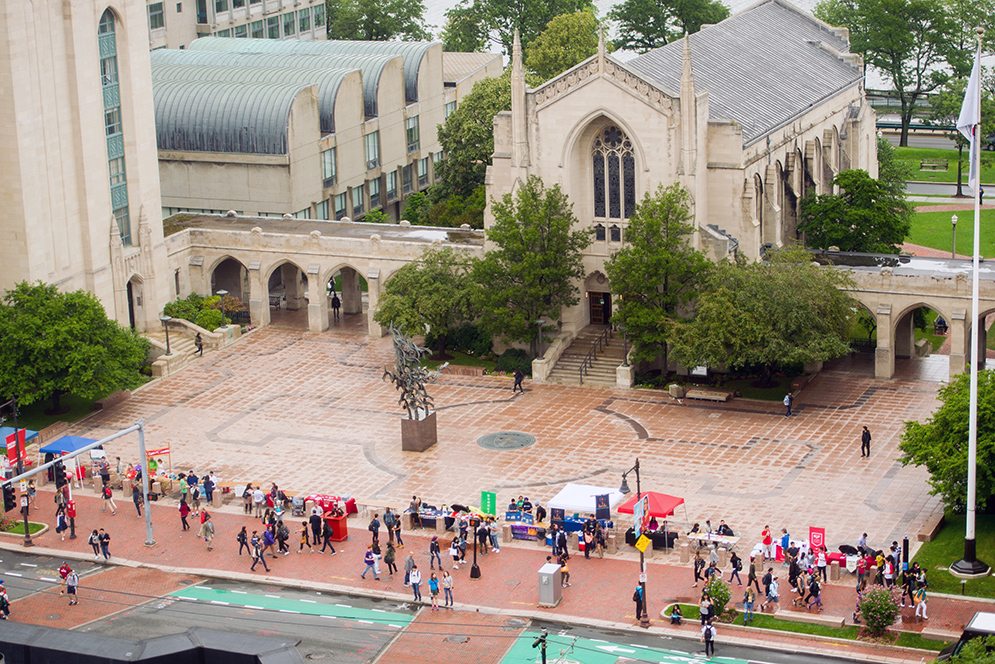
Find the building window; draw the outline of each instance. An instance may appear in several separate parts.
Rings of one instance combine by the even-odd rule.
[[[182,3],[176,3],[176,13],[178,14],[182,13]]]
[[[402,171],[403,193],[406,194],[411,193],[413,188],[412,165],[409,164],[403,167]]]
[[[180,270],[176,269],[174,273],[174,285],[175,295],[179,298],[180,292]]]
[[[335,147],[322,151],[321,156],[323,188],[328,188],[334,186],[336,182],[336,149]]]
[[[232,7],[235,8],[244,8],[245,6],[245,0],[232,0]]]
[[[261,4],[262,2],[262,0],[249,0],[249,4],[252,5]]]
[[[98,35],[105,121],[105,131],[111,207],[124,246],[131,246],[131,235],[123,138],[121,122],[119,81],[117,76],[115,18],[111,10],[107,8],[101,17],[98,28]]]
[[[366,135],[366,144],[367,170],[371,170],[377,168],[380,164],[379,132],[375,131]]]
[[[406,127],[407,149],[408,153],[416,152],[419,148],[419,121],[418,116],[406,119]]]
[[[163,2],[148,4],[149,26],[151,30],[159,29],[164,27],[164,17]]]
[[[295,13],[292,11],[283,16],[283,32],[284,36],[291,36],[295,34]]]
[[[353,219],[357,219],[364,214],[364,187],[352,187],[352,205]]]
[[[266,19],[267,27],[267,38],[272,39],[280,39],[280,33],[279,16],[275,17],[269,17]]]
[[[255,39],[264,37],[264,31],[263,20],[251,22],[251,37]]]
[[[397,197],[397,184],[396,171],[391,171],[386,174],[386,179],[387,201],[394,201]]]
[[[298,12],[299,24],[299,31],[302,33],[310,32],[310,25],[311,21],[310,12],[308,9],[303,9]]]
[[[621,242],[621,231],[620,227],[616,225],[612,225],[609,230],[610,232],[610,238],[611,242]]]
[[[433,170],[434,178],[437,181],[441,179],[441,173],[439,167],[439,165],[442,159],[442,155],[440,152],[432,153]]]
[[[598,241],[604,241],[606,237],[606,232],[605,228],[602,224],[598,224],[594,226],[595,232],[595,239]]]
[[[216,33],[216,36],[219,37],[226,38],[231,36],[231,31],[230,29],[226,29],[220,31]]]
[[[594,217],[599,218],[628,218],[634,213],[635,203],[635,178],[634,157],[631,140],[617,127],[613,125],[602,130],[595,139],[592,154],[594,201]]]
[[[234,27],[233,32],[233,36],[237,38],[247,38],[247,25],[241,25]]]
[[[325,200],[317,204],[316,209],[316,215],[317,219],[322,220],[329,220],[329,200]]]
[[[444,111],[445,114],[444,117],[447,118],[456,110],[457,103],[456,101],[452,101],[445,104]]]
[[[347,193],[342,193],[335,196],[335,219],[340,220],[347,216]]]
[[[417,161],[418,167],[418,178],[419,190],[428,185],[428,158],[426,157]]]
[[[228,11],[228,0],[215,0],[215,13],[220,14]]]
[[[323,3],[313,7],[313,20],[315,28],[325,26],[325,7]]]
[[[372,210],[380,207],[381,203],[380,198],[380,179],[374,179],[369,181],[369,186],[370,208]]]

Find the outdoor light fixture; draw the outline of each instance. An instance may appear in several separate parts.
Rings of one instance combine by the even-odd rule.
[[[542,317],[535,321],[538,328],[538,348],[539,350],[538,357],[541,358],[543,357],[542,346],[542,328],[547,322]]]
[[[221,298],[222,323],[222,327],[226,327],[225,314],[225,304],[224,299],[227,294],[228,296],[228,291],[224,290],[220,290],[216,292]]]
[[[624,350],[623,361],[622,367],[629,367],[628,360],[628,351],[627,346],[626,327],[623,325],[618,325],[617,328],[622,334],[623,338],[623,346]],[[624,485],[624,475],[623,477],[623,487]]]
[[[169,336],[169,329],[168,324],[172,319],[172,317],[168,315],[163,315],[159,319],[163,324],[165,330],[166,342],[166,355],[171,355],[171,350]]]
[[[646,571],[644,552],[640,550],[640,579],[639,584],[641,589],[642,599],[642,605],[639,618],[641,627],[646,628],[650,627],[650,620],[647,610],[648,602],[646,592],[645,569]],[[631,472],[635,472],[637,488],[637,504],[642,498],[640,479],[640,466],[638,458],[637,458],[633,467],[627,470],[622,473],[622,483],[619,491],[624,495],[628,494],[630,490],[627,483],[627,475]],[[637,512],[634,505],[634,514]]]
[[[953,237],[951,256],[952,258],[956,258],[956,232],[958,217],[956,214],[953,214],[951,219],[952,225],[952,239]]]

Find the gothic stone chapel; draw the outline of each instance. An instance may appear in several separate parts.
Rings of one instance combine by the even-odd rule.
[[[847,29],[831,27],[782,0],[765,0],[738,14],[623,64],[605,52],[603,40],[596,55],[534,89],[526,89],[520,44],[516,40],[512,61],[512,109],[495,117],[495,150],[487,181],[488,199],[498,199],[535,174],[548,186],[559,184],[569,198],[579,222],[595,231],[585,257],[586,274],[580,305],[562,313],[563,332],[572,337],[589,324],[606,323],[612,311],[611,288],[604,271],[604,261],[624,244],[626,224],[637,203],[661,184],[681,183],[689,192],[696,227],[694,243],[717,261],[736,252],[757,260],[765,243],[776,247],[797,238],[798,203],[806,194],[830,192],[832,179],[842,170],[860,168],[877,177],[875,115],[865,97],[862,58],[849,52]],[[488,207],[484,226],[494,222]]]

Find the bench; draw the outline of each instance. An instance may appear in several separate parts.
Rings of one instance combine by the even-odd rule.
[[[126,389],[124,390],[119,390],[102,399],[95,401],[93,406],[95,410],[105,410],[117,404],[126,400],[130,397],[131,391]]]
[[[944,642],[953,642],[958,640],[961,636],[961,632],[956,632],[934,628],[929,628],[927,627],[922,630],[920,634],[925,639]]]
[[[845,624],[844,618],[831,616],[826,615],[822,613],[810,613],[806,611],[800,611],[780,609],[772,615],[776,618],[792,622],[823,625],[835,628],[842,628]]]
[[[943,526],[945,521],[944,513],[941,511],[929,518],[918,533],[917,538],[918,542],[930,542],[936,537]]]
[[[685,392],[685,398],[693,399],[706,400],[717,402],[727,402],[731,397],[729,392],[697,388],[693,388]]]
[[[949,168],[949,159],[922,159],[920,163],[920,170],[927,171],[947,171]]]

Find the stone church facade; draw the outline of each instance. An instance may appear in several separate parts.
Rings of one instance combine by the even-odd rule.
[[[595,231],[584,258],[587,276],[580,285],[581,305],[562,312],[561,328],[568,341],[587,325],[607,322],[613,307],[604,262],[623,245],[628,218],[645,194],[677,181],[689,191],[696,230],[693,243],[717,260],[737,254],[756,260],[767,245],[777,247],[797,241],[798,202],[807,194],[830,192],[832,180],[841,169],[860,168],[877,175],[874,113],[864,96],[862,58],[848,52],[847,30],[831,27],[781,0],[765,0],[739,14],[695,34],[624,63],[606,54],[603,42],[597,54],[535,89],[526,89],[520,46],[512,50],[512,110],[495,117],[495,151],[487,179],[488,199],[498,199],[535,174],[548,186],[558,183],[569,198],[581,226]],[[484,226],[494,222],[488,207]]]

